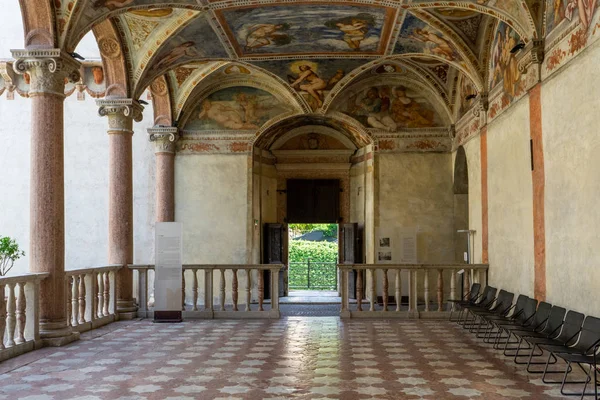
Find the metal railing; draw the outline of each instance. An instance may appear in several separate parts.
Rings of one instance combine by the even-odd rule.
[[[338,275],[336,266],[336,262],[332,262],[314,261],[309,258],[303,262],[292,262],[288,263],[288,285],[289,289],[304,290],[337,290],[338,282]]]

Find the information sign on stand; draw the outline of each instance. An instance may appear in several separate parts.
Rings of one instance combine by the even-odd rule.
[[[178,222],[157,222],[155,228],[155,301],[154,322],[182,322],[182,224]]]

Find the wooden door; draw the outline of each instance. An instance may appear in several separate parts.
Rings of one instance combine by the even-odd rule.
[[[265,224],[264,229],[264,242],[263,263],[268,264],[284,264],[283,257],[283,248],[284,228],[282,224]],[[270,271],[264,271],[264,299],[270,299],[270,282],[271,278]],[[279,274],[279,297],[283,297],[285,294],[284,279],[284,271],[282,270]]]
[[[357,223],[352,223],[348,224],[340,224],[339,229],[340,257],[340,264],[355,264],[362,263],[362,233]],[[356,270],[351,270],[349,273],[349,298],[356,299]]]

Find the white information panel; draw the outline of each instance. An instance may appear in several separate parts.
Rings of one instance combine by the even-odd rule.
[[[182,224],[178,222],[157,222],[155,228],[155,320],[181,320],[182,298]]]

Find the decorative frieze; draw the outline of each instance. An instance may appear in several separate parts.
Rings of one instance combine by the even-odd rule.
[[[176,143],[179,138],[178,131],[177,127],[154,127],[152,128],[148,128],[149,138],[150,142],[153,142],[155,146],[155,153],[175,153],[176,149]]]
[[[133,121],[140,122],[143,116],[142,114],[143,108],[136,99],[103,99],[101,100],[97,100],[96,103],[99,107],[99,116],[108,116],[109,128],[109,134],[111,133],[128,132],[133,133]]]
[[[14,71],[18,74],[28,74],[30,78],[29,96],[33,96],[39,94],[53,94],[64,97],[65,84],[67,80],[74,82],[79,81],[81,64],[75,60],[67,53],[59,49],[39,49],[35,50],[11,50],[13,56],[16,60],[13,65]]]

